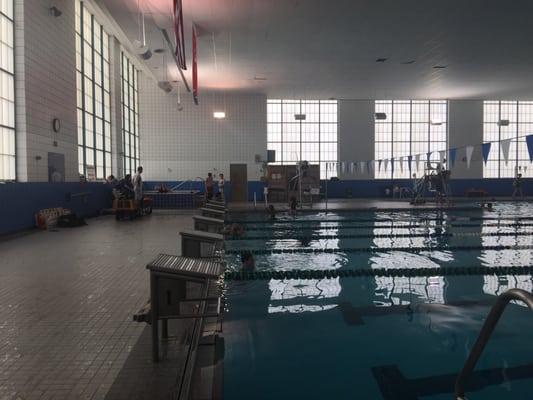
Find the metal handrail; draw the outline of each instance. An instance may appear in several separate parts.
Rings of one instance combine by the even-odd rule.
[[[192,190],[193,186],[193,183],[199,180],[203,182],[204,181],[203,178],[199,177],[195,177],[197,178],[186,180],[171,188],[172,191],[177,190],[181,187],[188,183],[190,183],[190,189],[188,190]]]
[[[464,391],[465,384],[475,367],[500,318],[509,302],[513,300],[519,300],[525,303],[529,308],[533,310],[533,294],[521,289],[510,289],[499,296],[487,317],[478,337],[461,371],[456,380],[454,390],[454,399],[459,400],[465,400]]]

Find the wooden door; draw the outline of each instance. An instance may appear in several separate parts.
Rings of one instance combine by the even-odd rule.
[[[247,164],[231,164],[230,167],[231,200],[234,202],[246,202],[247,200]]]

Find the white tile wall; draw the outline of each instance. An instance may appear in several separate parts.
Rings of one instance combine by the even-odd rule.
[[[213,111],[224,108],[224,95],[200,92],[199,106],[194,105],[191,94],[182,92],[183,111],[178,111],[176,93],[167,94],[162,91],[153,80],[143,75],[140,80],[140,119],[141,141],[141,162],[146,180],[185,180],[205,176],[208,171],[223,172],[229,179],[229,164],[234,163],[246,163],[248,167],[248,180],[260,180],[260,164],[255,163],[255,155],[259,154],[262,158],[266,159],[267,142],[266,137],[266,96],[257,94],[226,93],[225,106],[226,118],[222,120],[213,119]]]
[[[63,153],[65,157],[66,181],[78,181],[77,164],[77,126],[76,103],[75,50],[74,23],[74,0],[56,0],[53,4],[63,12],[58,18],[48,15],[49,2],[32,0],[16,0],[16,58],[17,162],[17,180],[22,181],[48,181],[47,152]],[[61,119],[61,131],[55,134],[52,129],[52,121],[55,117]],[[52,144],[57,141],[57,147]]]

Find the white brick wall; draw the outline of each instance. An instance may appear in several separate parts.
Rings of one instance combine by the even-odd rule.
[[[74,23],[74,0],[56,0],[53,4],[62,11],[62,15],[56,18],[49,15],[48,10],[50,6],[49,2],[32,0],[16,0],[16,64],[17,156],[17,180],[22,181],[48,181],[48,152],[64,153],[65,158],[66,181],[78,181],[77,162],[77,126],[76,103],[75,50]],[[53,133],[52,121],[55,117],[61,119],[61,129],[59,133]],[[57,147],[52,143],[57,142]]]
[[[146,180],[185,180],[205,176],[208,171],[223,172],[229,179],[229,164],[234,163],[248,163],[248,181],[260,179],[260,165],[254,162],[256,153],[266,160],[267,139],[266,134],[266,96],[257,94],[249,94],[227,93],[225,97],[226,118],[222,120],[213,119],[213,111],[224,109],[224,95],[200,92],[200,106],[193,105],[191,94],[182,93],[183,111],[178,111],[176,93],[167,94],[162,91],[153,80],[143,75],[140,80],[140,119],[141,141],[141,163],[144,167]]]

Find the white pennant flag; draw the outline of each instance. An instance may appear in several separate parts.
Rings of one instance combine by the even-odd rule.
[[[474,149],[474,146],[467,146],[465,149],[466,157],[467,167],[469,170],[470,166],[471,160]]]
[[[439,162],[441,165],[441,167],[444,162],[445,156],[446,154],[446,150],[443,150],[439,151]]]
[[[359,163],[361,174],[364,174],[365,170],[365,161],[360,161]]]
[[[509,164],[508,163],[510,146],[512,139],[505,139],[500,142],[501,151],[503,155],[503,157],[505,161],[505,165]]]
[[[399,162],[400,168],[400,172],[403,173],[403,169],[404,157],[400,157]]]
[[[384,171],[387,172],[388,164],[389,160],[387,159],[383,160],[384,162]]]
[[[420,155],[421,154],[416,154],[415,157],[415,166],[417,172],[419,169]]]

